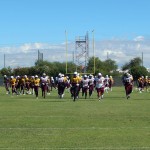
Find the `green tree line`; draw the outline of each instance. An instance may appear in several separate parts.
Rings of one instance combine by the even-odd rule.
[[[30,76],[34,75],[38,75],[41,76],[43,73],[44,71],[47,75],[52,76],[56,76],[60,73],[66,74],[66,62],[56,62],[42,61],[38,61],[38,59],[35,63],[35,65],[31,67],[18,67],[13,69],[10,67],[6,68],[2,68],[0,71],[1,76],[5,75],[5,74],[9,76],[14,75],[14,76],[21,75],[19,76],[26,75]],[[121,76],[121,74],[117,71],[118,67],[116,61],[109,59],[103,61],[101,60],[97,57],[91,57],[88,62],[87,65],[86,71],[87,73],[91,73],[95,75],[99,72],[100,72],[104,75]],[[145,67],[141,66],[141,59],[137,57],[131,60],[127,63],[122,66],[122,70],[128,70],[133,76],[136,79],[141,76],[143,75],[144,76],[149,75],[149,74]],[[68,62],[67,65],[67,71],[68,73],[72,73],[75,71],[82,73],[84,72],[84,68],[81,66],[77,66],[72,62]],[[94,68],[94,63],[95,65],[95,70]]]

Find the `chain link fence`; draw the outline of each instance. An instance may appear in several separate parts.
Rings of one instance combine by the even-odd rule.
[[[0,86],[4,85],[3,84],[3,80],[4,82],[3,78],[0,78]]]

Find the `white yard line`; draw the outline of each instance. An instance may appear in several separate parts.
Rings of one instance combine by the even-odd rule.
[[[114,128],[112,127],[105,127],[107,128],[103,127],[105,128],[101,127],[83,127],[69,128],[71,127],[67,128],[69,127],[65,128],[60,128],[62,127],[58,128],[37,128],[39,127],[35,128],[37,127],[32,128],[34,127],[28,128],[24,127],[20,128],[21,127],[16,127],[8,128],[10,127],[6,128],[0,128],[0,130],[117,130],[128,129],[132,129],[133,131],[133,129],[137,130],[150,129],[150,125],[149,127],[117,127],[119,128],[115,127]]]
[[[88,148],[84,147],[80,147],[72,148],[66,147],[64,148],[0,148],[0,149],[5,150],[35,150],[33,149],[38,150],[145,150],[150,149],[150,147],[94,147]]]
[[[0,118],[70,118],[77,117],[79,116],[0,116]]]
[[[38,116],[0,116],[0,118],[81,118],[78,116],[40,116],[36,115]],[[107,118],[111,116],[111,117],[122,118],[150,118],[150,116],[119,116],[112,115],[108,116],[101,116]],[[95,118],[97,117],[88,116],[85,116],[83,117]]]

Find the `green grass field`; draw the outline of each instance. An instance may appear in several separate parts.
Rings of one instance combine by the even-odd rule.
[[[51,95],[47,95],[46,99],[41,98],[41,93],[37,101],[34,96],[30,95],[11,96],[6,94],[5,89],[1,87],[0,90],[0,150],[54,150],[93,150],[150,150],[150,93],[145,92],[141,94],[134,91],[131,95],[131,97],[128,101],[125,97],[125,93],[123,87],[113,89],[113,92],[105,93],[103,101],[98,101],[95,93],[91,99],[86,99],[81,98],[74,103],[70,97],[70,94],[66,92],[64,99],[59,99],[57,95],[57,91],[52,91]]]

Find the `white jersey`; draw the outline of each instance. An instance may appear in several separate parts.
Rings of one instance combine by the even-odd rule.
[[[105,80],[105,85],[109,85],[110,78],[108,77],[106,77]]]
[[[88,87],[89,79],[83,79],[82,82],[83,83],[83,87]]]
[[[92,79],[89,79],[89,85],[94,85],[94,78],[90,78]]]
[[[54,83],[55,82],[53,77],[52,79],[51,77],[51,83]]]
[[[57,80],[58,83],[63,83],[64,81],[64,77],[58,77]]]
[[[99,77],[101,78],[95,78],[96,84],[96,88],[100,88],[104,87],[104,82],[105,78],[103,77]]]
[[[132,82],[132,78],[131,77],[127,77],[126,79],[125,77],[125,82],[127,83],[131,83]]]
[[[48,77],[41,77],[41,83],[47,83],[48,81]]]

